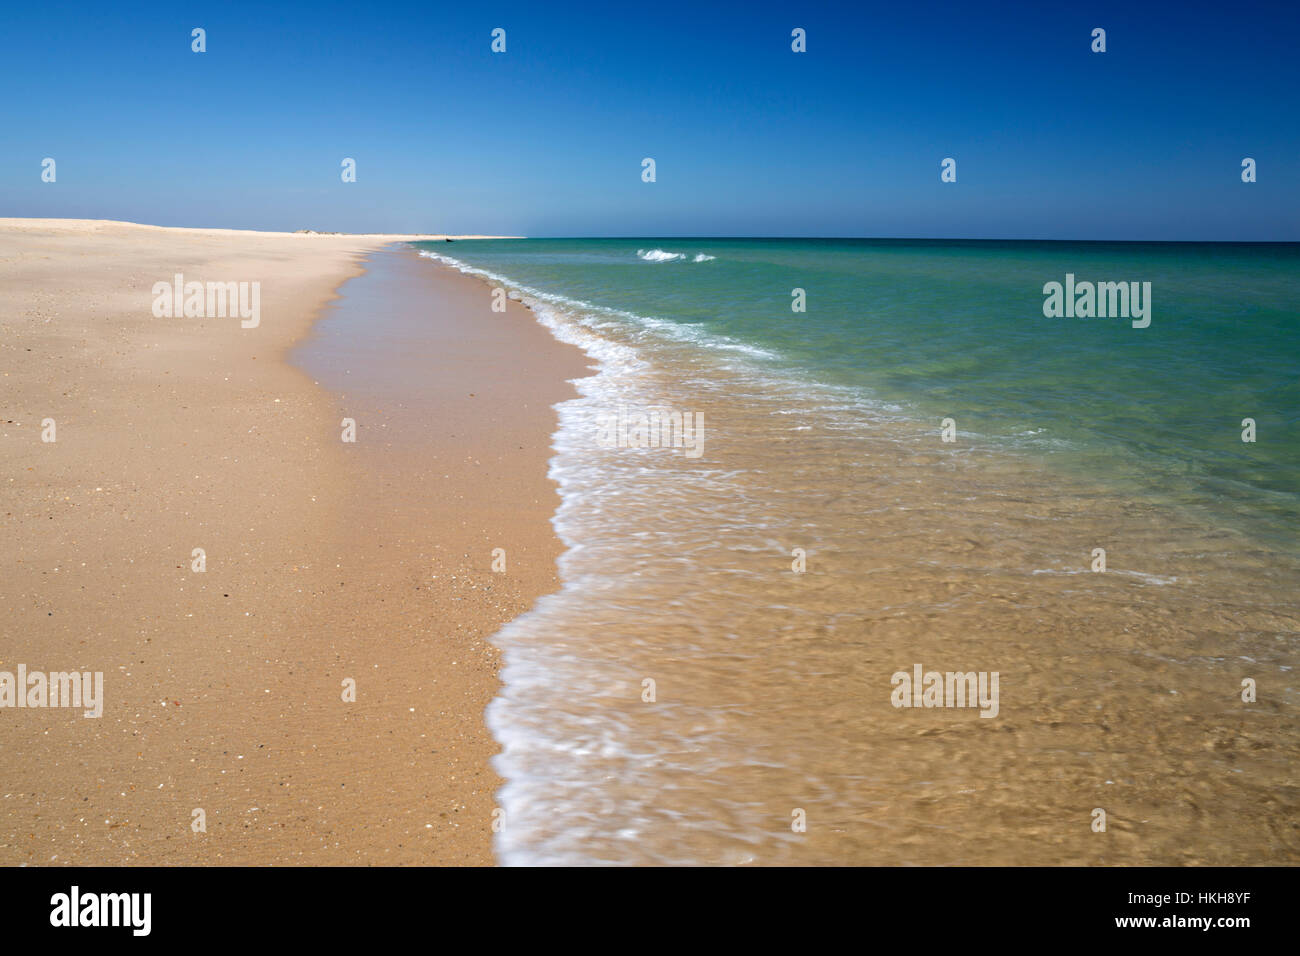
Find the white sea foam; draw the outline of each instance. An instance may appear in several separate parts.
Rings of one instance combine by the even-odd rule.
[[[552,293],[524,285],[503,275],[475,267],[449,256],[429,251],[420,251],[420,255],[451,266],[464,273],[485,278],[506,288],[509,297],[536,309],[539,302],[562,310],[564,322],[595,332],[610,327],[610,323],[630,323],[674,341],[689,343],[710,350],[737,352],[755,358],[773,360],[779,358],[774,352],[693,326],[642,315],[624,310],[602,307],[586,301]],[[565,338],[561,340],[586,348],[584,343]],[[558,319],[553,315],[551,321],[542,321],[549,329]]]
[[[1162,576],[1146,572],[1118,569],[1109,569],[1103,572],[1094,572],[1090,568],[1062,569],[1035,569],[1031,571],[1031,575],[1083,575],[1097,573],[1130,577],[1135,578],[1145,583],[1163,586],[1177,583],[1179,578],[1175,576]]]
[[[688,257],[688,253],[671,252],[659,248],[647,250],[637,249],[637,256],[645,261],[657,263],[661,262],[688,261]],[[689,260],[694,263],[700,263],[715,260],[715,256],[699,253]]]

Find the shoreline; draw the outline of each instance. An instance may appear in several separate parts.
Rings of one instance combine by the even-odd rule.
[[[488,716],[505,749],[497,764],[509,780],[500,797],[511,824],[496,846],[506,865],[1162,865],[1292,861],[1290,762],[1297,735],[1284,718],[1293,696],[1287,633],[1294,633],[1293,570],[1237,534],[1083,478],[1070,479],[1021,451],[1006,455],[978,440],[946,445],[937,426],[846,401],[791,377],[760,375],[732,353],[609,315],[525,276],[532,253],[493,248],[465,266],[533,300],[566,341],[588,341],[618,372],[580,382],[581,399],[563,404],[553,472],[563,488],[556,526],[573,547],[561,557],[566,587],[502,629],[506,684]],[[623,450],[593,441],[601,413],[624,404],[704,413],[708,445],[698,462],[666,443]],[[899,708],[893,678],[918,668],[988,680],[999,700]],[[540,243],[541,257],[589,253],[606,267],[630,260],[632,248],[592,250]],[[587,277],[608,304],[646,285]],[[679,269],[657,288],[681,297],[690,287]],[[1097,807],[1111,817],[1109,838],[1088,826]],[[793,811],[806,813],[807,831],[789,829]]]
[[[453,711],[431,714],[426,732],[455,765],[456,777],[472,781],[468,791],[434,767],[420,773],[433,799],[457,802],[456,813],[485,823],[477,835],[488,837],[497,791],[504,783],[492,766],[501,748],[484,720],[485,707],[500,693],[501,653],[492,640],[501,628],[560,587],[557,560],[564,549],[551,524],[560,498],[548,471],[557,419],[554,404],[578,394],[567,381],[589,374],[585,354],[554,339],[525,305],[508,300],[505,313],[492,312],[491,286],[417,254],[412,247],[388,247],[370,254],[366,273],[344,287],[341,296],[291,352],[291,364],[308,372],[333,397],[338,415],[355,419],[358,437],[349,471],[353,533],[337,562],[366,583],[359,589],[366,603],[353,615],[359,628],[395,599],[403,609],[394,662],[406,662],[408,679],[397,680],[393,711],[450,694],[461,703]],[[441,862],[493,862],[489,844],[482,859],[448,859]]]
[[[508,575],[494,574],[484,553],[467,576],[497,584],[495,604],[445,590],[435,595],[427,563],[438,528],[411,523],[426,490],[407,466],[439,457],[434,451],[385,447],[363,417],[359,444],[340,442],[339,396],[290,359],[302,345],[329,338],[325,325],[348,305],[348,286],[389,243],[418,237],[309,236],[62,220],[0,220],[5,408],[0,430],[10,462],[1,602],[7,615],[0,669],[103,672],[105,714],[96,720],[57,708],[4,711],[0,737],[11,770],[0,798],[0,863],[43,865],[491,864],[492,750],[481,707],[499,686],[491,632],[532,603],[555,574],[554,487],[547,478],[550,402],[530,408],[515,431],[527,436],[498,469],[531,490],[524,516],[510,515],[518,548]],[[149,313],[150,285],[173,275],[262,282],[261,326],[244,330],[235,318],[156,319]],[[562,393],[574,359],[516,302],[503,320],[525,337],[535,331],[554,346],[533,361],[532,377]],[[503,509],[463,472],[452,485],[464,522],[478,535],[483,514]],[[497,413],[515,397],[503,355]],[[356,680],[356,703],[340,699],[345,678]],[[45,418],[58,422],[55,442],[41,442]],[[497,421],[480,414],[477,433],[491,437]],[[363,500],[403,504],[401,509],[358,508]],[[450,569],[460,556],[449,551],[436,557]],[[367,482],[378,473],[386,482],[379,495]],[[474,424],[472,403],[457,420]],[[447,328],[466,316],[448,311]]]
[[[0,229],[26,233],[42,230],[97,234],[113,230],[144,230],[151,233],[169,233],[174,235],[312,239],[380,241],[384,242],[461,240],[470,239],[525,238],[515,236],[436,234],[362,233],[320,232],[306,229],[291,231],[233,229],[216,227],[162,226],[122,220],[59,218],[28,218],[0,217]]]

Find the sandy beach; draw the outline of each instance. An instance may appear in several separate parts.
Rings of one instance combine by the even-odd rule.
[[[0,711],[0,864],[490,864],[495,778],[483,710],[499,685],[491,634],[555,586],[554,487],[545,475],[555,412],[587,365],[578,349],[560,345],[517,303],[493,314],[486,285],[403,252],[381,251],[400,238],[173,229],[83,220],[0,220],[0,333],[5,547],[0,549],[1,669],[103,672],[103,717],[88,719],[72,708]],[[249,328],[236,317],[155,317],[152,288],[179,273],[188,281],[260,282],[260,322]],[[367,255],[393,280],[382,309],[372,287],[343,285],[362,273]],[[366,335],[365,316],[383,314],[383,334]],[[356,421],[356,442],[343,441],[344,418]],[[492,570],[497,547],[505,551],[506,571]]]
[[[443,237],[342,236],[164,229],[109,222],[0,220],[0,359],[5,545],[0,551],[0,864],[445,865],[1109,865],[1295,863],[1295,724],[1290,720],[1297,561],[1262,534],[987,439],[946,442],[930,421],[772,371],[771,356],[791,342],[784,315],[763,339],[764,311],[745,305],[756,275],[781,292],[789,257],[846,263],[846,289],[881,258],[875,250],[728,240],[543,240],[446,243]],[[889,351],[887,326],[862,339],[862,314],[851,304],[798,331],[814,374],[836,374],[816,360]],[[695,458],[669,428],[648,444],[599,439],[611,410],[673,409],[708,424]],[[91,719],[81,706],[13,706],[10,673],[103,675]],[[930,700],[892,692],[901,675],[921,687],[929,672],[969,681],[969,693]],[[903,250],[907,285],[935,254],[952,268],[953,252]],[[1006,264],[979,263],[985,281],[1020,274],[1014,252]],[[1010,293],[990,297],[993,328]],[[709,331],[705,310],[735,322]],[[912,340],[890,367],[914,364]],[[1234,288],[1242,266],[1219,265]]]

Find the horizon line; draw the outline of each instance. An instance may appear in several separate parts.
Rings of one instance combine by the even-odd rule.
[[[566,235],[523,235],[463,234],[428,232],[411,233],[397,232],[339,232],[314,229],[259,229],[222,226],[170,226],[125,220],[78,217],[0,217],[0,222],[44,223],[56,224],[91,223],[169,230],[244,232],[260,234],[361,238],[391,238],[395,241],[460,241],[508,239],[517,240],[590,240],[633,241],[660,240],[718,241],[816,241],[1065,243],[1196,245],[1300,245],[1300,239],[1153,239],[942,236],[892,235],[761,235],[667,234],[620,235],[606,234]]]

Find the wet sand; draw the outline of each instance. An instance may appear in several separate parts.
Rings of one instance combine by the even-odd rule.
[[[556,344],[520,305],[494,315],[480,284],[429,267],[389,300],[383,335],[364,340],[370,365],[351,364],[347,392],[337,395],[329,362],[302,371],[287,358],[343,283],[393,237],[317,236],[164,229],[116,223],[0,220],[0,336],[5,546],[0,551],[0,669],[103,671],[105,704],[101,719],[62,709],[0,709],[0,864],[489,864],[495,779],[482,710],[499,685],[490,634],[553,585],[557,545],[548,522],[557,497],[545,474],[554,403],[585,366],[578,352]],[[178,272],[188,279],[261,282],[261,322],[255,329],[230,318],[154,318],[151,287]],[[382,387],[383,349],[426,371],[431,387],[399,409]],[[305,349],[345,354],[358,320],[346,289]],[[492,573],[492,546],[507,549],[507,572]],[[356,443],[340,440],[345,415],[359,422]],[[45,418],[56,420],[56,442],[41,441]],[[192,570],[194,548],[203,548],[206,571]],[[356,702],[342,700],[348,678],[356,681]],[[193,832],[198,809],[207,831]]]

